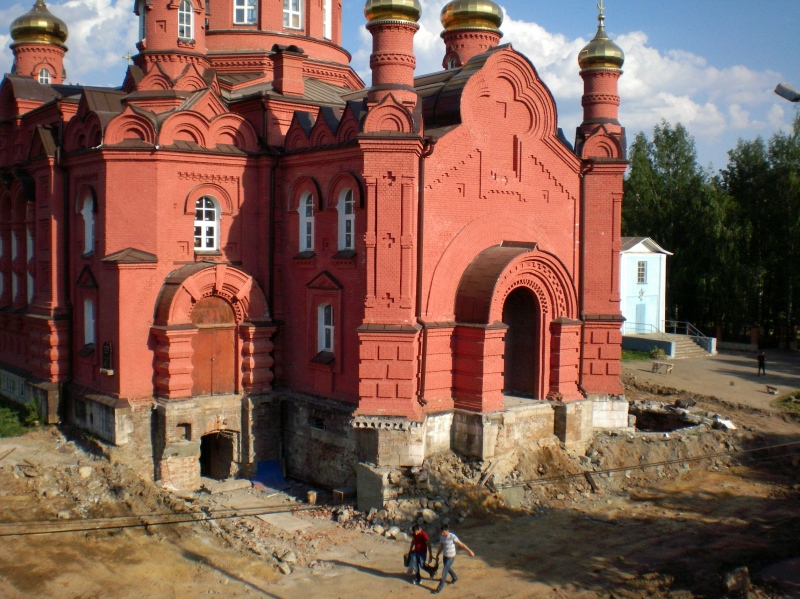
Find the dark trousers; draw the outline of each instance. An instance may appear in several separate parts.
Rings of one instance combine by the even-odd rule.
[[[766,375],[766,370],[765,363],[759,363],[758,366],[758,371],[757,376],[761,374],[763,372],[764,375]]]
[[[426,553],[420,553],[412,552],[410,559],[410,564],[412,568],[417,582],[419,582],[421,579],[420,567],[425,563]]]

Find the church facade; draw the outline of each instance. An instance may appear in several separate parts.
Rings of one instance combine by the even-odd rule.
[[[627,407],[620,382],[620,219],[626,148],[618,113],[622,52],[605,34],[602,12],[597,34],[578,58],[584,89],[584,118],[572,146],[560,131],[552,95],[528,59],[501,41],[502,10],[493,2],[452,1],[442,9],[443,71],[415,76],[413,41],[421,11],[417,0],[367,0],[364,11],[373,41],[371,86],[365,88],[342,45],[340,0],[141,0],[135,4],[141,41],[118,89],[68,85],[63,71],[68,28],[41,1],[11,24],[14,64],[0,85],[0,392],[20,402],[35,401],[48,422],[69,422],[99,437],[146,473],[178,488],[198,488],[201,478],[252,475],[261,461],[281,460],[288,474],[333,487],[354,487],[393,468],[419,465],[427,455],[450,448],[486,459],[502,449],[511,430],[516,438],[553,436],[566,444],[585,441],[597,426],[627,426]]]

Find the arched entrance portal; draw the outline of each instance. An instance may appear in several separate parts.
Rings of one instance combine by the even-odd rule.
[[[508,326],[505,339],[504,368],[504,392],[508,394],[531,397],[536,397],[538,388],[539,336],[539,310],[537,302],[531,290],[520,286],[509,294],[503,306],[502,322]]]
[[[231,431],[215,431],[200,438],[200,475],[204,477],[222,480],[229,478],[233,475],[236,443],[236,433]]]
[[[192,377],[193,381],[192,396],[231,394],[235,392],[235,333],[236,327],[234,311],[228,302],[218,296],[211,296],[199,300],[192,309],[191,321],[198,329],[198,333],[192,340],[193,355],[192,360]]]

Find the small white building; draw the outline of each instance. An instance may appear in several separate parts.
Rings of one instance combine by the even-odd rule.
[[[620,281],[621,311],[626,320],[623,326],[623,334],[647,334],[665,330],[666,292],[666,257],[674,255],[660,246],[649,237],[623,237],[620,261]]]

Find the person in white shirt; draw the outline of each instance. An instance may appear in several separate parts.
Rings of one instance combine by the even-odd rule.
[[[442,527],[439,547],[436,556],[437,560],[441,554],[444,553],[444,562],[441,580],[437,588],[433,593],[439,593],[443,589],[448,573],[451,577],[451,583],[453,584],[459,579],[452,567],[456,556],[456,546],[460,547],[469,553],[471,557],[476,556],[472,550],[459,540],[457,536],[449,531],[449,527],[445,523]]]

